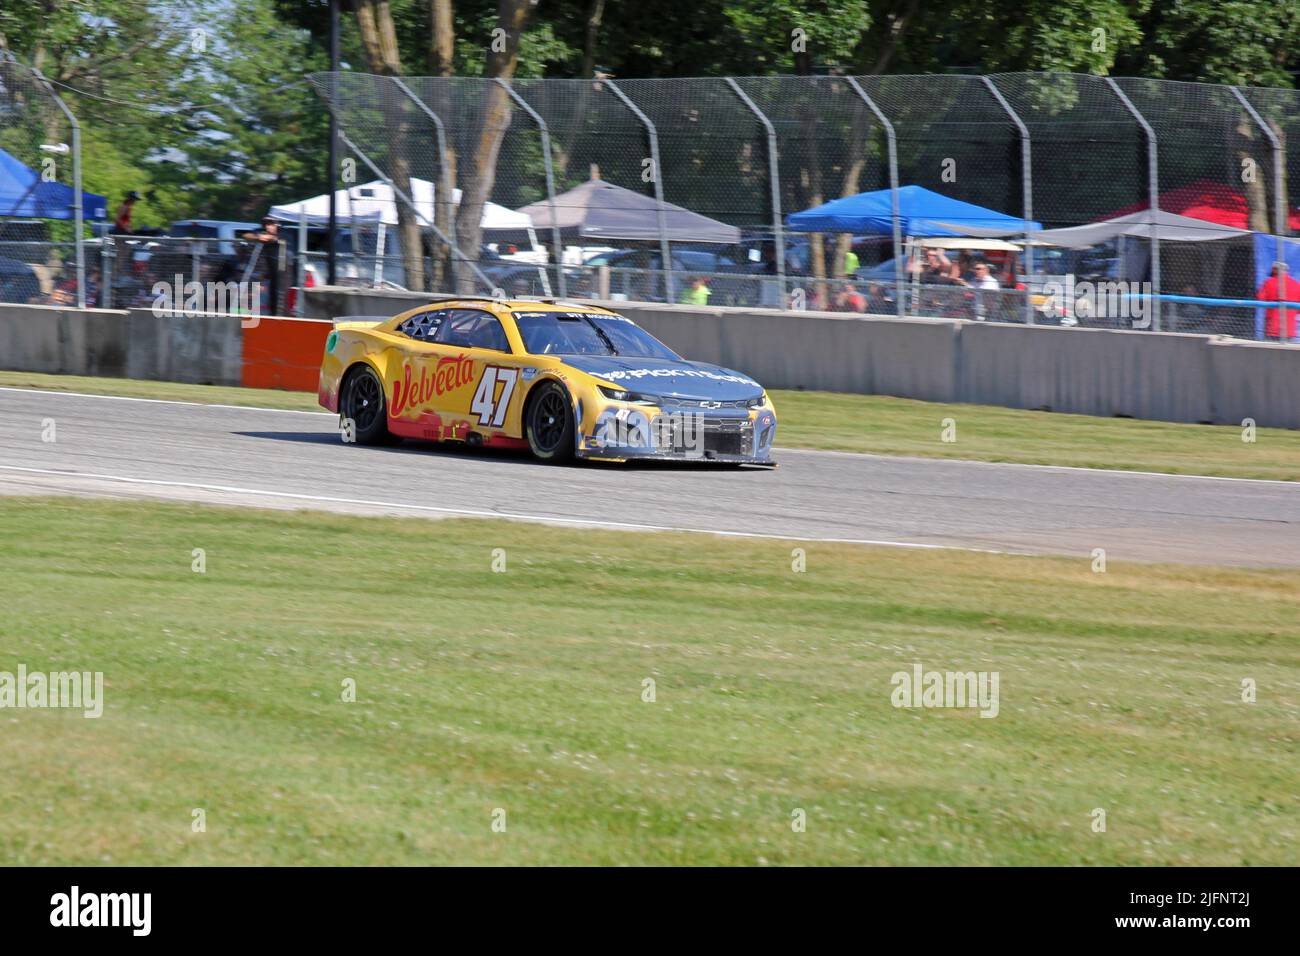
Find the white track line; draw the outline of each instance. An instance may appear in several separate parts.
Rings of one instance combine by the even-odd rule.
[[[295,414],[319,415],[335,417],[334,412],[271,408],[259,406],[231,405],[214,403],[156,399],[130,396],[117,396],[89,393],[84,393],[62,390],[0,386],[0,391],[17,392],[50,396],[54,395],[111,400],[210,408]]]
[[[285,492],[235,486],[217,485],[18,466],[0,465],[2,471],[76,479],[96,480],[257,496],[324,503],[340,504],[434,513],[451,516],[504,519],[546,524],[600,528],[612,530],[667,531],[741,538],[878,546],[930,550],[953,550],[994,554],[1029,554],[1020,552],[960,546],[890,540],[812,537],[618,522],[599,519],[568,518],[522,513],[446,507]]]
[[[1288,480],[1199,475],[1131,470],[1007,462],[994,462],[970,459],[912,456],[779,446],[780,452],[801,455],[824,455],[845,456],[878,460],[903,460],[921,462],[945,462],[1017,469],[1029,469],[1087,473],[1097,475],[1123,475],[1205,481],[1238,482],[1272,484],[1300,488],[1300,482]],[[48,396],[53,395],[121,401],[127,401],[243,411],[324,416],[334,418],[336,414],[325,411],[315,411],[157,399],[75,392],[62,390],[0,386],[0,392],[8,391]]]

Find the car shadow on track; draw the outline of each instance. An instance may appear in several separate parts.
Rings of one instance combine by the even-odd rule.
[[[739,463],[699,461],[633,459],[623,462],[595,461],[580,459],[561,465],[538,461],[526,450],[468,446],[458,443],[442,443],[405,439],[389,445],[355,446],[359,451],[408,455],[424,453],[444,458],[511,462],[520,465],[547,468],[578,468],[594,470],[633,471],[669,471],[735,473],[760,473],[773,470],[771,466],[751,466]],[[338,445],[342,443],[337,432],[239,431],[232,434],[244,437],[316,445]]]

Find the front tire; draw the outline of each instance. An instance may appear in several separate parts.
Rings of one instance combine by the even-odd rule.
[[[570,399],[564,387],[554,381],[548,381],[539,385],[535,394],[530,397],[525,424],[525,432],[531,453],[537,460],[551,462],[563,462],[574,458],[575,423]]]
[[[344,385],[340,405],[340,419],[345,441],[348,437],[347,421],[352,421],[352,439],[359,444],[371,445],[389,443],[393,439],[387,428],[386,401],[382,384],[373,369],[363,365],[349,375]]]

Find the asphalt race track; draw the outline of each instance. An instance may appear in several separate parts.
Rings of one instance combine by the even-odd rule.
[[[1088,561],[1094,548],[1105,548],[1108,561],[1137,560],[1300,568],[1300,484],[803,451],[777,448],[778,469],[721,469],[692,465],[539,465],[522,455],[407,443],[392,449],[343,445],[333,415],[135,400],[0,388],[0,494],[71,494],[104,497],[173,499],[231,505],[430,517],[496,516],[614,528],[674,529],[783,538],[1074,555]],[[54,419],[56,441],[42,441],[44,420]]]

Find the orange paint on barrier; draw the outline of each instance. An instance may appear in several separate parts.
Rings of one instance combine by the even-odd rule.
[[[256,326],[242,328],[243,363],[242,368],[242,384],[246,387],[315,392],[318,387],[321,363],[326,339],[333,327],[333,322],[325,320],[262,317]]]

